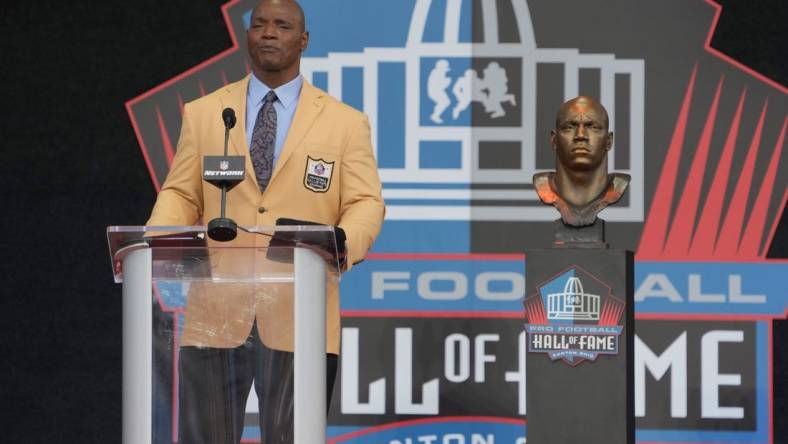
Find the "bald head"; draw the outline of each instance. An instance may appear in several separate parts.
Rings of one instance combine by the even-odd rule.
[[[568,101],[561,106],[556,118],[556,127],[551,132],[551,145],[557,156],[557,171],[597,174],[601,176],[607,174],[607,152],[612,148],[613,134],[608,131],[608,115],[603,106],[590,97],[581,96]]]
[[[305,30],[304,15],[301,7],[295,0],[261,0],[253,10],[247,35],[247,45],[253,72],[256,78],[272,89],[282,85],[292,80],[298,76],[300,71],[300,57],[307,47],[309,38],[309,34]]]
[[[300,27],[300,31],[303,32],[306,30],[305,15],[303,10],[300,4],[295,0],[260,0],[258,4],[255,8],[256,10],[265,4],[287,5],[290,8],[292,8],[296,15],[298,20],[298,24]],[[254,16],[254,10],[253,13]]]
[[[604,130],[607,131],[609,127],[609,119],[606,109],[594,99],[588,96],[578,96],[562,104],[557,113],[555,125],[556,129],[558,129],[563,121],[565,121],[570,114],[585,113],[589,110],[593,110],[598,116],[604,126]]]

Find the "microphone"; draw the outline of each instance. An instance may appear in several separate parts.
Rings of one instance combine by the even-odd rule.
[[[231,108],[225,108],[222,113],[222,119],[224,122],[226,130],[226,137],[229,136],[229,129],[231,129],[235,126],[237,119],[234,110]],[[226,152],[227,144],[227,140],[225,140],[225,155],[227,155],[227,150]]]
[[[230,129],[234,127],[237,121],[233,108],[225,108],[222,112],[222,118],[225,127],[224,156],[204,156],[203,179],[221,189],[221,216],[212,220],[208,223],[208,236],[212,239],[218,241],[231,241],[237,236],[237,225],[232,219],[225,217],[226,205],[226,192],[242,181],[245,175],[245,156],[228,156],[228,146]]]

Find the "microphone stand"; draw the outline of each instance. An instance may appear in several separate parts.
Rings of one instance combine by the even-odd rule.
[[[231,219],[225,217],[226,205],[226,197],[228,186],[228,182],[224,181],[221,184],[221,204],[220,217],[210,221],[208,225],[208,236],[213,240],[226,242],[235,239],[237,235],[237,224]],[[228,157],[228,145],[230,129],[235,125],[235,115],[227,116],[227,113],[223,113],[223,118],[225,125],[224,150],[224,157]]]

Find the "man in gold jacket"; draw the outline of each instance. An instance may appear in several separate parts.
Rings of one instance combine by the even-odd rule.
[[[220,214],[220,190],[202,180],[202,164],[204,155],[222,155],[224,139],[223,108],[233,108],[244,126],[230,131],[229,154],[246,156],[246,179],[228,192],[226,216],[241,226],[272,226],[282,217],[336,226],[345,236],[346,271],[363,259],[380,230],[385,210],[366,116],[307,83],[300,75],[300,57],[309,40],[302,9],[294,0],[262,0],[253,11],[247,39],[252,75],[185,105],[177,152],[147,225],[172,226],[206,223]],[[179,443],[236,443],[240,441],[247,395],[253,381],[260,401],[260,425],[264,443],[292,443],[292,287],[263,289],[247,285],[193,285],[189,292],[180,357]],[[336,283],[329,283],[327,305],[328,394],[329,398],[336,371],[340,335],[338,289]],[[255,151],[264,139],[270,142],[275,132],[275,151],[266,171],[260,172],[267,156]],[[232,262],[212,257],[213,266],[233,266]]]

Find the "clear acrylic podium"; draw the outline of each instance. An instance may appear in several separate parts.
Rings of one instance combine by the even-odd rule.
[[[112,226],[106,229],[115,280],[123,285],[123,442],[127,444],[153,443],[152,422],[156,414],[152,394],[154,360],[153,341],[156,333],[152,317],[152,303],[156,286],[164,283],[186,287],[184,304],[184,337],[221,337],[222,325],[206,333],[199,322],[190,322],[190,316],[197,317],[189,304],[197,305],[196,293],[209,298],[208,306],[223,307],[225,297],[230,305],[240,300],[253,301],[251,308],[239,304],[238,317],[250,316],[249,310],[259,310],[260,303],[275,307],[284,299],[291,298],[283,307],[292,307],[292,332],[289,338],[294,351],[294,438],[298,444],[326,443],[326,285],[336,284],[340,276],[333,228],[329,226],[292,226],[242,227],[234,241],[218,242],[208,239],[205,226],[173,227]],[[172,438],[162,442],[176,442],[178,433],[172,432]]]

